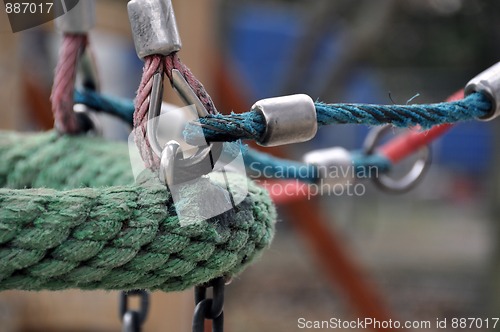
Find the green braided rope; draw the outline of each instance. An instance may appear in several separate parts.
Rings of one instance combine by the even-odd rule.
[[[0,132],[0,219],[0,290],[14,289],[29,290],[57,290],[73,288],[88,289],[145,289],[169,291],[183,290],[222,275],[231,276],[240,272],[270,244],[274,233],[275,209],[265,191],[250,182],[248,195],[238,208],[204,222],[181,227],[167,189],[149,172],[143,173],[134,185],[126,145],[106,142],[97,139],[80,137],[59,137],[54,133],[30,135]],[[222,186],[207,179],[185,193],[188,201],[190,192],[206,192],[211,195],[220,192]],[[240,175],[227,174],[232,183],[249,181]]]

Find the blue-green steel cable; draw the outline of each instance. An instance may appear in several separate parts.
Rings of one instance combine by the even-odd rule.
[[[424,129],[441,124],[473,120],[485,116],[491,108],[491,103],[482,93],[474,93],[459,101],[438,103],[434,104],[394,105],[353,104],[327,104],[319,102],[315,103],[317,114],[318,124],[322,126],[334,124],[354,124],[377,125],[391,124],[397,127],[411,127],[419,125]],[[240,139],[248,139],[259,140],[265,130],[265,120],[259,112],[252,111],[244,113],[225,115],[220,114],[207,116],[187,125],[185,135],[188,141],[195,142],[200,132],[199,127],[203,128],[204,138],[208,141],[236,141]],[[134,109],[133,100],[120,99],[102,95],[92,91],[76,91],[75,96],[75,102],[82,103],[94,109],[116,115],[128,122],[132,123]]]
[[[322,126],[336,124],[361,124],[374,126],[388,124],[404,128],[413,127],[418,125],[424,129],[428,129],[436,125],[459,122],[478,119],[488,114],[491,108],[491,102],[482,93],[474,93],[459,101],[431,104],[409,105],[384,105],[362,104],[327,104],[319,102],[315,103],[317,115],[318,125]],[[225,115],[212,115],[199,119],[199,122],[191,122],[186,128],[186,140],[196,140],[196,133],[200,132],[198,127],[202,126],[205,139],[212,141],[234,141],[240,139],[250,139],[258,141],[263,135],[265,131],[265,120],[260,112],[252,111],[246,113]]]
[[[134,105],[133,100],[107,96],[91,90],[76,90],[74,94],[74,102],[77,104],[83,104],[96,111],[110,114],[115,116],[132,125],[133,121]]]
[[[317,183],[321,176],[317,166],[279,158],[251,149],[246,149],[243,155],[248,174],[253,177],[258,177],[287,180],[297,180],[308,183]],[[328,171],[331,172],[330,177],[335,178],[342,177],[346,172],[352,173],[359,178],[369,178],[388,171],[391,167],[391,163],[388,159],[381,155],[376,154],[372,155],[366,155],[360,151],[351,152],[352,162],[352,166],[344,167],[335,167],[333,164]]]
[[[411,105],[380,105],[358,104],[332,104],[316,103],[317,117],[319,126],[334,124],[344,124],[351,123],[373,125],[391,124],[398,127],[410,127],[418,125],[425,129],[439,124],[452,123],[476,119],[482,117],[488,113],[491,107],[491,103],[482,93],[474,93],[459,101],[433,104]],[[225,115],[220,114],[208,116],[188,124],[184,133],[187,142],[194,142],[198,141],[201,125],[205,141],[236,141],[240,139],[259,139],[265,131],[265,122],[261,114],[255,111],[245,113]],[[250,149],[244,149],[244,159],[249,171],[267,177],[285,179],[295,179],[306,182],[316,182],[319,177],[319,173],[315,166],[278,158]],[[132,125],[133,119],[134,106],[132,100],[122,99],[102,95],[93,91],[75,91],[75,102],[84,104],[93,109],[115,115]],[[377,167],[378,171],[384,172],[391,168],[390,161],[379,155],[366,156],[359,151],[352,154],[354,168],[356,173],[361,172],[366,175],[371,166]]]

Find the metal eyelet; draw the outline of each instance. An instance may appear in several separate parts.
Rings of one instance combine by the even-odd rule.
[[[377,177],[373,177],[372,179],[376,186],[385,191],[390,193],[399,194],[407,192],[415,187],[422,179],[430,167],[432,156],[430,146],[426,146],[421,149],[422,156],[415,162],[411,170],[404,176],[400,179],[396,180],[385,174],[381,174]],[[381,140],[392,128],[392,126],[388,125],[386,126],[378,127],[372,130],[368,135],[363,145],[363,150],[366,155],[374,154],[377,146]]]

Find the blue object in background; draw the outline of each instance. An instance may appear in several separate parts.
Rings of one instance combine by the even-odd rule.
[[[305,30],[302,13],[292,7],[261,4],[234,5],[229,25],[228,42],[228,51],[240,74],[250,88],[251,97],[256,100],[271,97],[281,93],[278,89],[283,86],[286,75],[301,38]],[[323,31],[324,39],[313,51],[312,63],[306,64],[309,74],[302,83],[301,92],[311,94],[314,99],[315,89],[329,79],[325,74],[325,70],[329,69],[336,60],[338,51],[341,46],[334,27],[333,22],[331,31]],[[351,102],[376,102],[380,93],[376,80],[367,69],[357,68],[346,84],[349,98]],[[332,100],[325,100],[325,102],[335,102]]]
[[[458,124],[455,128],[451,129],[445,136],[433,145],[435,152],[434,154],[436,163],[459,172],[480,177],[486,175],[492,161],[492,154],[494,150],[493,144],[494,140],[491,123],[481,122],[468,122],[466,123]]]
[[[295,47],[298,36],[302,28],[299,13],[290,11],[284,11],[284,8],[272,6],[243,5],[238,7],[231,16],[229,39],[228,45],[230,54],[236,65],[239,72],[251,90],[250,93],[255,100],[270,97],[282,83],[281,81]]]
[[[250,89],[249,93],[253,100],[272,97],[281,94],[279,90],[284,84],[286,72],[290,67],[293,55],[296,51],[304,30],[303,14],[292,7],[261,4],[234,5],[229,25],[228,52],[240,75]],[[330,31],[325,31],[323,41],[316,48],[312,57],[313,63],[305,64],[308,68],[309,75],[303,80],[300,92],[309,94],[314,98],[318,87],[322,86],[329,78],[325,73],[325,68],[330,68],[335,61],[338,51],[341,46],[336,36],[335,25]],[[346,84],[347,97],[352,102],[376,102],[381,94],[376,77],[370,74],[370,69],[357,68]],[[340,145],[349,148],[356,148],[357,137],[364,136],[366,129],[360,126],[338,126],[333,130],[321,130],[316,139],[311,143],[313,148],[319,148]],[[336,102],[331,99],[325,102]]]

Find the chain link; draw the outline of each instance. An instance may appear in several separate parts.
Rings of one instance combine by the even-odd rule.
[[[144,290],[133,290],[131,291],[121,291],[119,299],[119,314],[123,324],[122,327],[122,332],[140,332],[145,321],[147,317],[149,309],[149,293]],[[139,311],[130,310],[128,300],[130,296],[136,296],[140,297],[140,304]]]
[[[224,297],[225,279],[221,277],[201,286],[195,287],[195,300],[196,306],[194,312],[192,331],[195,332],[204,332],[204,326],[205,320],[212,320],[212,332],[222,332],[224,328],[224,315],[223,311],[224,301]],[[206,296],[207,288],[211,287],[213,288],[213,298],[208,299]]]

